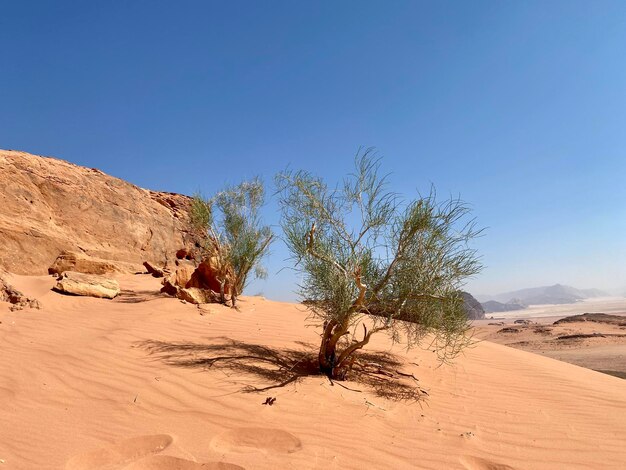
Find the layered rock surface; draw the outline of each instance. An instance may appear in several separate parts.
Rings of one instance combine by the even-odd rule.
[[[61,275],[54,289],[59,292],[72,295],[84,296],[88,296],[100,298],[113,299],[120,293],[120,288],[119,283],[115,280],[106,278],[101,276],[67,271]]]
[[[90,169],[52,158],[37,156],[22,152],[0,150],[0,262],[0,266],[16,274],[46,274],[61,252],[68,251],[111,262],[120,271],[143,270],[142,263],[147,260],[163,264],[182,248],[193,249],[193,243],[187,230],[189,197],[177,194],[152,191],[141,188],[95,169]]]
[[[220,284],[217,275],[217,271],[210,258],[197,265],[192,261],[185,259],[177,259],[175,263],[175,269],[163,278],[161,291],[170,295],[175,296],[182,300],[196,304],[210,303],[219,301]],[[225,283],[225,292],[230,292],[230,285]]]

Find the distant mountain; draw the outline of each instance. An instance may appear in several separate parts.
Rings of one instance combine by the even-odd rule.
[[[580,292],[587,295],[587,298],[604,297],[609,296],[609,293],[603,291],[598,289],[593,288],[591,289],[581,289]]]
[[[510,311],[521,310],[527,308],[527,305],[523,303],[518,299],[513,299],[507,303],[503,303],[495,301],[488,301],[481,304],[485,312],[486,313],[505,312]]]
[[[579,289],[569,286],[558,284],[555,285],[524,289],[500,294],[491,297],[490,299],[503,304],[520,303],[526,305],[549,304],[570,304],[584,299],[605,296],[609,294],[597,289]],[[487,303],[488,302],[483,302],[483,306]]]

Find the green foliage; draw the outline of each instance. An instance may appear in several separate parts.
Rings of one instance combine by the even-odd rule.
[[[395,341],[403,337],[412,345],[419,343],[426,335],[432,335],[434,346],[444,360],[454,356],[466,345],[467,320],[459,290],[465,280],[480,271],[481,267],[474,250],[469,247],[469,241],[481,232],[475,229],[473,220],[466,221],[470,209],[458,198],[438,203],[435,192],[407,203],[396,194],[387,190],[387,178],[379,174],[379,160],[374,158],[371,149],[355,157],[355,172],[344,179],[342,184],[330,189],[321,179],[303,171],[281,173],[277,178],[282,214],[282,227],[297,270],[303,276],[298,294],[308,301],[314,314],[324,322],[325,328],[320,349],[320,367],[333,376],[342,377],[353,353],[365,345],[373,333],[387,329]],[[360,341],[356,338],[357,326],[368,313],[373,326]],[[336,347],[342,341],[343,349]]]
[[[231,287],[231,298],[234,307],[237,297],[246,287],[251,271],[256,277],[263,278],[266,274],[259,262],[267,252],[274,235],[269,226],[263,226],[259,211],[263,204],[265,195],[263,183],[257,178],[232,187],[228,187],[210,199],[205,199],[198,195],[194,196],[191,208],[191,220],[193,225],[204,232],[206,256],[213,258],[217,264],[224,267],[224,275],[230,278],[225,280]],[[220,217],[214,217],[214,208]]]
[[[209,200],[205,200],[198,192],[193,197],[191,205],[190,216],[192,225],[196,230],[205,231],[213,224],[213,217],[212,202]]]

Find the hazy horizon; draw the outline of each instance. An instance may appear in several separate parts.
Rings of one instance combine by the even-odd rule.
[[[53,156],[103,171],[146,188],[191,194],[199,190],[208,196],[227,184],[258,175],[268,183],[270,196],[273,175],[289,166],[317,173],[333,184],[350,171],[358,147],[376,146],[393,190],[409,198],[434,186],[442,198],[459,195],[473,207],[478,225],[487,229],[475,245],[486,267],[482,274],[469,282],[465,289],[480,296],[557,283],[626,294],[626,154],[626,64],[622,58],[626,37],[626,4],[619,2],[474,2],[314,3],[273,2],[269,6],[247,1],[235,4],[190,1],[176,7],[166,2],[134,2],[127,4],[23,1],[6,3],[0,22],[0,48],[4,70],[0,77],[0,147]],[[287,248],[277,240],[266,263],[271,277],[266,281],[255,281],[247,291],[278,299],[294,299],[295,277],[286,268]],[[264,211],[267,223],[278,225],[276,200],[270,200]]]

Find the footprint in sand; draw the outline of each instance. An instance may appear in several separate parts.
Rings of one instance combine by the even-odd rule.
[[[246,470],[238,465],[221,462],[198,463],[180,458],[169,456],[161,456],[155,455],[139,460],[124,468],[124,470]]]
[[[292,453],[301,450],[302,446],[301,441],[293,435],[283,430],[270,428],[238,428],[222,433],[211,440],[211,447],[218,452],[255,452],[257,451],[279,453]]]
[[[114,468],[114,467],[133,462],[147,455],[159,453],[169,446],[173,440],[171,436],[163,434],[161,435],[153,435],[141,436],[124,440],[114,444],[98,449],[74,456],[67,462],[65,470],[90,470]]]
[[[513,467],[503,464],[496,463],[492,461],[485,459],[477,457],[469,456],[463,456],[460,460],[467,470],[515,470]]]
[[[134,470],[246,470],[242,467],[234,464],[219,462],[199,463],[171,456],[154,455],[169,447],[173,440],[170,435],[149,435],[129,439],[98,449],[75,456],[68,461],[65,470],[111,470],[115,469]]]

